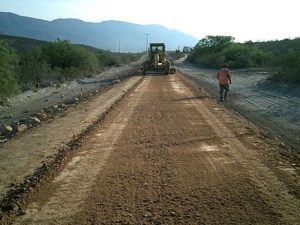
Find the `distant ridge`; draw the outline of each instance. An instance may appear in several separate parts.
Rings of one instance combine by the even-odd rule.
[[[0,12],[0,34],[18,36],[47,41],[54,41],[58,39],[67,39],[76,44],[82,44],[89,45],[94,47],[112,51],[119,51],[119,44],[121,52],[137,52],[144,51],[146,47],[146,37],[145,33],[149,33],[149,42],[165,42],[168,50],[173,50],[179,47],[188,46],[193,46],[197,43],[197,39],[192,36],[176,30],[171,30],[163,26],[154,24],[150,25],[142,25],[119,21],[110,20],[97,23],[86,22],[76,19],[58,19],[51,21],[44,20],[28,17],[20,16],[12,13],[4,12]]]

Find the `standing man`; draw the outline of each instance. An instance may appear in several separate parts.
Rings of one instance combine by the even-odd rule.
[[[228,68],[228,64],[224,64],[222,68],[219,70],[217,74],[217,78],[219,82],[220,92],[219,90],[220,96],[220,101],[227,100],[227,97],[229,89],[229,84],[231,84],[230,70]],[[224,92],[225,90],[225,94]]]

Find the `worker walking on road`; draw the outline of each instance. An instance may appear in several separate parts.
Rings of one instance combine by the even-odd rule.
[[[227,99],[227,97],[229,89],[229,84],[231,84],[230,70],[228,68],[228,64],[224,64],[224,66],[219,70],[217,74],[217,78],[219,82],[220,92],[219,90],[220,97],[220,101],[228,100]]]

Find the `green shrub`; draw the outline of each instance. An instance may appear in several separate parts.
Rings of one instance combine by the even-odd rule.
[[[16,94],[20,92],[20,89],[18,83],[16,79],[15,68],[17,64],[18,60],[17,56],[14,54],[12,50],[8,47],[7,43],[0,41],[0,97],[3,97],[12,95]]]
[[[81,77],[89,77],[98,72],[102,71],[104,68],[114,66],[119,66],[130,61],[136,60],[137,56],[134,54],[128,54],[124,53],[120,54],[99,50],[90,47],[77,45],[72,45],[69,41],[63,40],[64,41],[58,40],[57,42],[44,44],[42,47],[36,47],[22,54],[18,71],[18,78],[22,86],[22,90],[25,90],[40,87],[44,87]]]
[[[207,37],[200,40],[196,45],[190,54],[187,59],[187,61],[206,67],[218,67],[220,63],[224,63],[223,60],[225,60],[224,56],[220,55],[220,52],[225,49],[233,43],[234,39],[233,37],[229,36],[207,36]]]
[[[62,41],[58,40],[57,42],[49,43],[41,48],[35,48],[22,55],[20,65],[18,76],[24,91],[30,87],[43,87],[80,77],[89,76],[97,71],[98,65],[96,54],[80,46],[71,45],[69,41]]]
[[[102,67],[106,67],[119,66],[121,65],[121,61],[117,56],[112,54],[113,53],[106,52],[102,51],[104,52],[99,52],[98,55],[98,60],[100,65],[102,65]]]
[[[58,40],[57,42],[51,43],[42,49],[42,53],[43,57],[46,61],[50,65],[52,69],[60,69],[62,72],[64,77],[69,80],[79,76],[85,76],[89,75],[97,70],[98,66],[97,58],[95,54],[90,52],[81,46],[71,45],[69,41],[66,40],[62,41]],[[72,72],[69,71],[72,70]]]
[[[35,89],[67,81],[81,77],[89,77],[96,73],[101,72],[105,68],[116,66],[135,61],[141,57],[141,54],[127,53],[114,53],[82,45],[74,45],[66,40],[60,40],[52,43],[33,40],[24,38],[8,37],[2,37],[5,41],[0,41],[0,98],[18,93],[22,90]],[[8,44],[17,52],[12,51]]]
[[[21,56],[18,74],[18,78],[22,86],[23,91],[34,88],[43,87],[49,86],[55,83],[59,83],[65,80],[63,76],[58,68],[51,68],[50,64],[46,60],[43,56],[42,48],[35,48]]]
[[[282,57],[282,59],[280,63],[280,67],[278,71],[274,74],[273,79],[281,80],[285,81],[300,82],[300,52],[295,52],[297,51],[288,53]]]
[[[256,48],[253,42],[246,42],[248,44],[234,43],[234,38],[230,36],[208,36],[205,38],[200,40],[194,48],[189,56],[187,60],[192,63],[195,63],[201,66],[210,67],[216,68],[225,63],[228,63],[231,68],[240,68],[260,66],[266,65],[272,58],[270,52],[264,52],[263,50]]]
[[[226,60],[222,63],[228,62],[231,68],[242,68],[249,67],[262,66],[264,63],[266,59],[266,54],[265,54],[260,50],[253,47],[249,47],[242,44],[238,44],[234,43],[235,44],[232,44],[226,48],[221,52],[220,51],[220,55],[224,56],[224,60]]]

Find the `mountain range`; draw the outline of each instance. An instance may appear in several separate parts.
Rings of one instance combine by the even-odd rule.
[[[188,46],[192,47],[197,43],[197,39],[190,35],[174,29],[169,29],[163,26],[154,24],[148,25],[142,25],[120,21],[115,21],[113,20],[100,22],[98,23],[86,22],[76,19],[58,19],[51,21],[22,16],[7,12],[0,12],[0,34],[18,36],[40,40],[49,41],[54,41],[58,39],[65,40],[69,40],[75,44],[83,44],[106,50],[126,52],[138,52],[146,50],[147,37],[149,42],[165,42],[167,50],[174,50],[180,47]]]

